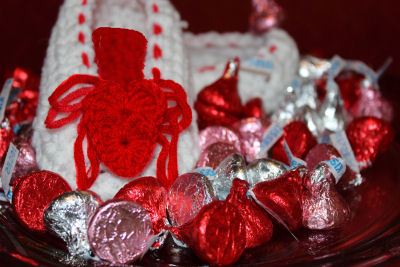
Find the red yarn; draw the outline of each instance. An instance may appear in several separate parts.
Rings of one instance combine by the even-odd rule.
[[[162,51],[160,47],[156,44],[153,47],[153,56],[156,60],[157,59],[162,57]]]
[[[153,68],[153,80],[144,80],[143,75],[144,61],[147,41],[141,33],[135,31],[123,29],[99,28],[93,32],[93,40],[96,56],[95,60],[98,66],[99,77],[87,75],[73,75],[59,85],[49,98],[50,108],[45,123],[47,128],[59,128],[75,120],[82,114],[77,130],[78,134],[74,147],[74,154],[77,173],[77,183],[78,189],[83,190],[90,188],[95,181],[99,173],[100,161],[113,172],[122,177],[133,177],[142,172],[152,157],[156,144],[161,144],[162,148],[157,161],[157,177],[163,185],[168,188],[178,176],[177,159],[177,146],[179,134],[191,124],[191,110],[186,101],[187,97],[183,88],[178,84],[170,80],[161,79],[159,69]],[[87,141],[87,156],[91,166],[86,170],[84,153],[82,147],[85,137]],[[83,87],[72,92],[59,99],[77,84],[85,84],[90,86]],[[55,120],[60,113],[68,113],[65,117]],[[173,101],[175,106],[167,107]],[[165,135],[171,136],[169,141]]]
[[[81,13],[80,13],[78,17],[78,20],[79,24],[83,24],[86,20],[85,16]]]
[[[153,25],[153,33],[156,35],[158,35],[162,33],[162,28],[159,24],[155,23]]]
[[[85,35],[81,32],[79,32],[78,37],[78,41],[83,44],[85,43]]]

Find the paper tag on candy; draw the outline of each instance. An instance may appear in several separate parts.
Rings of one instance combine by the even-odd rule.
[[[324,161],[328,166],[330,171],[333,175],[335,178],[336,183],[338,183],[340,179],[343,175],[344,174],[346,169],[346,165],[343,159],[339,158],[335,158],[328,160]]]
[[[0,122],[3,121],[8,99],[10,94],[13,82],[13,79],[11,78],[5,81],[4,85],[0,94]]]
[[[10,143],[6,157],[2,170],[1,177],[2,184],[5,196],[11,203],[12,191],[11,189],[10,191],[10,182],[15,165],[18,157],[19,151],[15,146],[13,143]]]
[[[347,138],[346,134],[343,130],[337,132],[330,135],[330,139],[332,144],[339,152],[345,161],[348,166],[355,172],[358,173],[360,172],[358,163],[356,159],[355,158],[353,151],[349,142]]]
[[[336,55],[332,58],[331,63],[331,67],[328,71],[327,86],[327,88],[330,88],[335,85],[333,84],[335,83],[334,79],[342,70],[345,66],[346,65],[345,61],[341,58],[338,56]]]
[[[203,175],[208,176],[206,177],[210,180],[214,180],[216,175],[216,173],[212,168],[208,167],[200,167],[202,168],[197,168],[191,171],[192,172],[199,173]]]
[[[291,168],[294,168],[302,166],[307,166],[307,163],[301,159],[294,156],[291,151],[285,139],[284,140],[283,147],[286,154],[289,160],[289,161]]]
[[[241,66],[241,71],[249,72],[265,76],[267,81],[269,80],[274,68],[274,63],[271,61],[257,57],[253,57],[251,58],[246,58],[242,61]]]
[[[266,130],[263,135],[263,137],[261,143],[261,148],[257,158],[261,158],[265,156],[268,151],[281,137],[284,133],[284,131],[282,127],[274,123],[272,123]]]

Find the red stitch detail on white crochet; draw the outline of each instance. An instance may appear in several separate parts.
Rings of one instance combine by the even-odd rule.
[[[202,73],[206,71],[211,71],[215,70],[215,66],[211,65],[209,66],[204,66],[198,69],[198,72]]]
[[[86,66],[87,68],[91,68],[90,67],[89,59],[87,53],[83,52],[82,52],[81,56],[82,60],[82,64]],[[78,41],[83,44],[85,43],[85,35],[80,31],[78,34]],[[78,21],[81,26],[86,20],[85,16],[81,13],[79,13],[78,17]],[[87,4],[87,0],[82,0],[81,5],[84,6]]]
[[[161,26],[159,24],[155,23],[153,25],[153,32],[156,36],[157,35],[161,34],[163,30]]]
[[[155,4],[152,5],[153,11],[154,13],[158,13],[159,11],[158,6]]]
[[[90,68],[90,65],[87,53],[83,52],[81,55],[82,59],[82,63],[88,68]]]
[[[78,20],[79,24],[83,24],[84,23],[86,19],[84,15],[81,13],[80,13],[78,17]]]
[[[238,45],[234,43],[229,43],[229,47],[232,48],[236,49],[237,47],[238,49]]]
[[[85,43],[85,35],[81,32],[79,32],[78,37],[78,41],[83,44]]]
[[[162,57],[162,51],[160,47],[156,44],[154,44],[153,51],[153,56],[156,60],[157,59]]]
[[[214,46],[214,44],[210,43],[206,43],[205,46],[207,48],[213,48]]]
[[[269,49],[269,52],[272,54],[276,51],[277,47],[275,45],[271,45]]]

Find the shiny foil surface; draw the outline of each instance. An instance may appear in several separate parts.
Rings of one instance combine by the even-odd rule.
[[[292,231],[298,230],[302,225],[302,207],[301,203],[303,171],[301,167],[287,172],[283,175],[276,179],[269,181],[262,182],[257,184],[251,189],[256,200],[262,203],[266,207],[274,212],[281,220],[287,224],[288,228]]]
[[[240,143],[239,136],[235,132],[230,129],[226,127],[220,126],[210,126],[199,132],[200,151],[204,151],[207,147],[215,143],[224,143],[233,145],[236,149],[236,150],[240,152],[241,146],[240,148]]]
[[[187,173],[178,177],[169,190],[167,201],[167,207],[168,217],[172,226],[180,226],[193,219],[204,206],[215,200],[215,199],[212,187],[206,176],[199,173]]]
[[[13,141],[14,145],[18,148],[19,151],[16,163],[11,177],[10,184],[12,185],[14,180],[18,177],[21,177],[27,175],[31,173],[39,170],[36,160],[36,154],[34,149],[30,143],[26,140],[18,137]]]
[[[310,149],[317,143],[315,138],[304,123],[300,121],[294,121],[284,127],[284,133],[283,135],[272,148],[272,158],[273,158],[286,164],[289,164],[289,162],[283,147],[284,137],[293,155],[301,159],[304,159]]]
[[[91,218],[100,204],[98,200],[91,193],[84,191],[71,191],[63,194],[54,199],[47,208],[44,213],[44,222],[47,229],[54,233],[64,241],[67,245],[67,249],[72,256],[90,256],[90,247],[87,235],[88,223]]]
[[[357,161],[358,161],[361,169],[368,167],[372,164],[377,156],[378,155],[386,151],[392,143],[394,138],[394,130],[391,125],[384,120],[373,117],[361,117],[355,119],[347,126],[346,131],[347,137],[350,143]]]
[[[220,200],[225,200],[229,193],[234,179],[237,178],[244,180],[246,180],[247,175],[245,158],[240,154],[231,154],[223,160],[220,164],[215,170],[216,174],[215,178],[211,181],[216,197]]]
[[[161,230],[166,228],[164,220],[166,216],[167,191],[156,178],[152,177],[142,177],[134,180],[127,184],[117,192],[113,199],[123,200],[127,200],[135,202],[141,205],[149,214],[152,220],[153,224],[154,230],[153,234],[158,234]]]
[[[316,230],[324,230],[338,228],[344,225],[350,218],[351,214],[349,206],[343,197],[336,191],[335,186],[334,178],[330,172],[328,166],[324,163],[320,163],[313,171],[305,182],[305,186],[306,188],[303,193],[302,200],[303,217],[302,220],[305,227]]]
[[[278,26],[283,19],[282,8],[273,0],[252,0],[252,4],[253,8],[249,20],[250,28],[251,32],[257,34],[261,34],[266,32]]]
[[[382,96],[381,92],[376,89],[372,86],[361,86],[361,92],[360,97],[357,103],[352,107],[351,112],[354,117],[373,116],[390,122],[393,118],[393,108],[389,101]]]
[[[332,83],[332,86],[326,86],[326,93],[325,98],[321,106],[318,111],[318,116],[320,120],[320,125],[318,126],[319,134],[321,134],[325,131],[336,132],[342,130],[345,125],[346,121],[344,106],[340,91],[336,83]]]
[[[236,147],[231,144],[219,142],[212,144],[202,151],[196,164],[196,168],[203,167],[210,167],[213,169],[217,168],[218,165],[228,156],[235,153],[240,153],[240,151],[236,149]]]
[[[67,182],[59,175],[49,171],[38,171],[30,174],[22,178],[15,184],[12,199],[12,205],[14,213],[21,223],[29,230],[37,232],[46,232],[43,218],[44,212],[53,199],[66,192],[71,191],[71,189]]]
[[[141,206],[135,202],[124,200],[110,200],[99,207],[89,223],[88,232],[88,238],[91,247],[98,257],[109,262],[123,264],[132,262],[144,255],[150,246],[151,237],[153,226],[148,212]]]
[[[239,135],[241,147],[241,150],[245,157],[246,157],[247,161],[251,161],[256,158],[256,157],[260,151],[263,134],[269,125],[269,123],[264,123],[260,118],[256,118],[252,117],[254,118],[249,118],[243,119],[235,123],[233,127]]]
[[[8,147],[10,143],[15,136],[11,128],[7,119],[1,123],[0,126],[0,158],[5,158],[6,152],[7,154]]]
[[[287,172],[289,167],[283,163],[270,158],[265,159],[257,159],[249,163],[247,167],[247,180],[249,184],[253,186],[260,182],[269,181],[277,178]]]
[[[309,151],[305,159],[307,163],[307,167],[310,172],[321,162],[329,159],[338,158],[342,157],[340,153],[336,149],[336,148],[329,144],[317,144]],[[351,168],[347,166],[345,172],[337,184],[337,188],[342,190],[346,190],[352,188],[359,185],[363,182],[363,178],[358,174],[354,172]]]
[[[190,230],[191,248],[193,248],[199,257],[212,266],[226,266],[235,263],[239,258],[243,252],[246,246],[246,232],[245,221],[242,217],[239,210],[233,204],[223,201],[214,201],[203,208],[195,219]]]
[[[266,211],[261,208],[251,199],[247,197],[247,192],[249,188],[249,183],[243,180],[238,179],[234,179],[231,191],[226,200],[228,202],[232,203],[239,211],[244,220],[246,231],[246,248],[256,247],[263,244],[267,242],[271,239],[273,232],[273,225]]]
[[[250,99],[245,105],[244,108],[244,116],[247,117],[252,117],[257,118],[266,119],[266,115],[263,107],[263,103],[261,98],[258,97]]]
[[[208,126],[217,125],[228,126],[232,125],[235,121],[239,120],[243,114],[243,108],[238,91],[238,82],[239,58],[228,60],[224,73],[218,80],[202,89],[198,95],[194,107],[196,109],[198,116],[198,126],[200,130]]]

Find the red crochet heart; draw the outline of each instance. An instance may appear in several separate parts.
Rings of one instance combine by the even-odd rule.
[[[147,80],[135,81],[128,84],[125,88],[118,84],[113,82],[102,80],[96,86],[97,89],[87,96],[83,102],[83,114],[82,123],[86,127],[88,138],[91,142],[101,162],[113,172],[122,177],[134,177],[142,171],[151,158],[159,136],[159,128],[163,121],[167,103],[164,94],[157,84]]]

